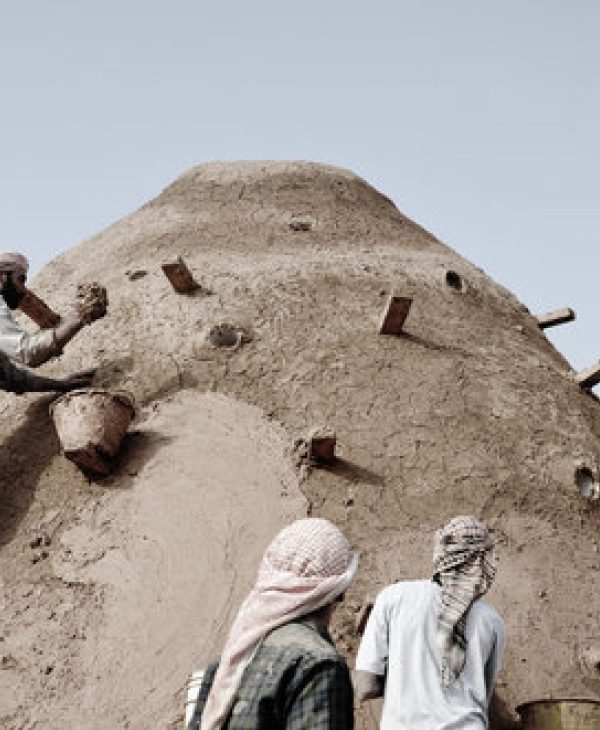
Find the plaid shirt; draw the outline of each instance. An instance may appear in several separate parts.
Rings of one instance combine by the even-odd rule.
[[[310,619],[304,618],[285,625],[271,632],[262,643],[252,661],[245,670],[240,688],[228,720],[223,727],[229,730],[350,730],[354,727],[353,712],[353,692],[348,668],[344,657],[337,652],[326,629]],[[208,668],[201,686],[194,715],[186,730],[198,730],[202,713],[217,667],[215,662]]]

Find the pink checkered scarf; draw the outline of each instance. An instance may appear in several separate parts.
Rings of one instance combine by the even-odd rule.
[[[485,594],[490,588],[496,573],[494,538],[485,525],[468,516],[453,518],[443,529],[436,531],[434,547],[434,574],[441,580],[442,596],[438,617],[437,643],[441,653],[440,681],[443,689],[450,687],[460,675],[465,663],[467,643],[466,636],[466,622],[468,613],[473,601]]]
[[[5,252],[0,252],[0,273],[12,272],[13,271],[18,273],[27,274],[29,267],[29,263],[26,257],[20,253],[4,251]]]
[[[331,603],[346,590],[355,576],[358,560],[341,531],[329,521],[319,518],[308,518],[294,522],[279,533],[266,550],[261,563],[256,584],[242,605],[232,626],[202,715],[201,730],[215,730],[224,726],[235,700],[244,671],[264,637],[274,629],[294,619],[310,613]]]

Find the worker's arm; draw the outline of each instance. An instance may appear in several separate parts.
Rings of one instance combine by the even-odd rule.
[[[485,670],[485,679],[488,705],[492,697],[494,686],[502,665],[505,646],[505,632],[504,623],[502,619],[498,616],[494,630],[495,634],[491,652],[486,663]]]
[[[74,373],[64,378],[58,379],[54,379],[36,375],[29,372],[28,385],[28,391],[33,392],[48,392],[52,391],[65,392],[89,387],[92,383],[95,370],[88,370]]]
[[[355,695],[359,701],[375,699],[383,696],[384,690],[384,677],[364,670],[355,670],[353,674],[354,690]]]
[[[353,694],[349,671],[345,663],[341,661],[321,661],[303,676],[300,687],[294,689],[287,703],[282,725],[285,730],[352,730],[354,722]]]
[[[389,653],[389,608],[386,590],[379,594],[368,619],[357,655],[354,675],[354,689],[356,697],[361,701],[373,699],[384,695],[385,685],[385,678],[387,670]]]
[[[52,331],[53,335],[55,354],[59,354],[67,343],[84,327],[86,323],[82,317],[78,314],[72,314],[62,317],[58,325],[54,327]],[[54,356],[51,353],[50,357]]]
[[[94,370],[89,370],[76,373],[61,379],[50,378],[37,375],[12,363],[6,356],[2,355],[0,359],[0,389],[19,394],[27,392],[65,392],[90,386],[94,375]]]
[[[45,329],[35,334],[30,334],[21,328],[14,319],[4,300],[0,296],[0,351],[17,361],[30,367],[36,367],[61,354],[63,348],[84,326],[101,317],[106,313],[106,307],[97,301],[92,299],[79,304],[76,312],[62,317],[60,323],[52,329]]]

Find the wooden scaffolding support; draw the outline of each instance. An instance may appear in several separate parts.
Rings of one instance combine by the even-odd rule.
[[[575,378],[577,383],[584,388],[591,388],[600,383],[600,360],[593,365],[579,372]]]
[[[536,316],[536,320],[540,329],[544,329],[566,323],[574,320],[576,315],[573,309],[569,308],[564,308],[559,310]]]

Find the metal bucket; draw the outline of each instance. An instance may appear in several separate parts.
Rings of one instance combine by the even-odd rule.
[[[516,709],[522,719],[524,730],[600,730],[600,701],[591,699],[573,699],[552,699],[533,701],[519,705]]]
[[[187,684],[187,688],[185,710],[185,728],[187,728],[194,714],[199,693],[202,682],[205,672],[205,670],[195,670],[192,674]]]
[[[61,397],[51,405],[51,413],[61,444],[64,455],[85,472],[101,475],[107,474],[110,470],[115,456],[128,427],[135,414],[135,408],[132,396],[124,392],[113,392],[95,389],[84,389],[70,392]]]

